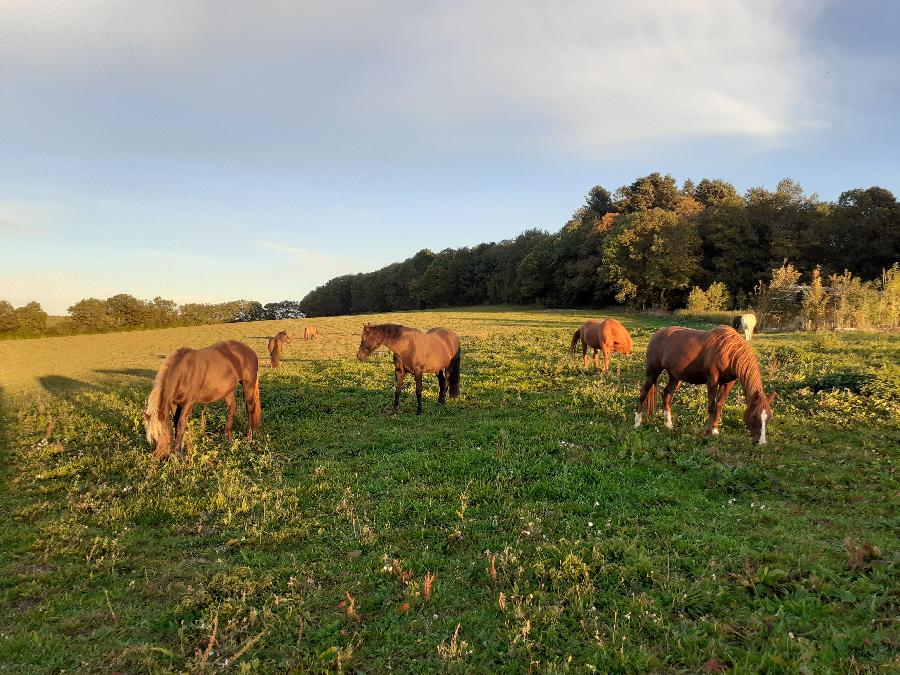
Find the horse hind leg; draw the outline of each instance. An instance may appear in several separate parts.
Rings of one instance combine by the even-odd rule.
[[[655,395],[657,383],[661,370],[652,371],[648,370],[645,377],[645,381],[642,387],[639,400],[639,408],[635,416],[635,420],[634,427],[637,428],[641,426],[645,412],[648,417],[652,414],[655,404]]]

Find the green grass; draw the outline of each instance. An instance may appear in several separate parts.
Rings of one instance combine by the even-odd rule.
[[[602,381],[566,354],[572,332],[586,313],[496,310],[410,313],[389,318],[421,327],[443,324],[460,333],[463,347],[462,397],[439,408],[434,377],[427,380],[424,415],[417,419],[411,385],[407,387],[399,415],[391,416],[393,372],[388,352],[379,351],[364,365],[354,359],[363,317],[315,320],[323,339],[289,345],[280,370],[262,370],[263,425],[255,441],[223,439],[224,405],[207,405],[205,435],[195,412],[192,455],[155,464],[142,436],[142,407],[161,356],[184,344],[200,346],[229,336],[244,339],[264,355],[263,337],[285,327],[296,335],[304,322],[241,324],[0,343],[0,380],[3,384],[0,556],[0,672],[272,670],[696,672],[721,666],[739,672],[895,672],[898,668],[898,450],[900,434],[900,340],[871,334],[758,336],[753,342],[767,386],[778,390],[767,446],[753,446],[742,424],[739,387],[726,405],[721,438],[704,437],[705,388],[684,386],[676,398],[672,433],[656,418],[637,432],[631,427],[646,341],[665,318],[617,314],[635,336],[636,358],[614,360],[611,375]],[[425,575],[435,575],[427,600]]]

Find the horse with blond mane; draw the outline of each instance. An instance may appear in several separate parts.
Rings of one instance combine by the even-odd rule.
[[[290,343],[290,339],[288,335],[285,331],[281,331],[274,336],[269,338],[268,343],[268,349],[270,356],[271,366],[274,368],[278,368],[280,364],[280,358],[284,343]]]
[[[755,314],[751,313],[744,313],[733,318],[732,327],[737,331],[743,331],[746,341],[751,341],[753,335],[756,331],[757,323],[757,318]]]
[[[231,441],[234,416],[236,408],[235,391],[238,384],[242,385],[245,405],[249,420],[247,437],[252,439],[253,431],[259,427],[261,416],[258,375],[259,361],[255,351],[239,341],[227,340],[203,349],[179,348],[164,361],[157,374],[145,411],[145,426],[147,441],[155,447],[154,458],[161,459],[168,457],[174,449],[179,450],[183,448],[185,430],[194,404],[225,400],[228,412],[225,430],[227,438]],[[174,430],[174,447],[172,440]]]
[[[633,342],[631,336],[622,324],[614,319],[607,319],[603,321],[591,320],[586,322],[574,333],[571,344],[572,355],[576,356],[576,350],[579,340],[582,344],[583,365],[586,369],[588,363],[587,348],[593,348],[593,358],[595,371],[599,369],[598,351],[602,351],[604,361],[602,373],[608,372],[609,366],[609,357],[611,353],[619,353],[628,356],[633,348]]]
[[[422,415],[422,381],[424,373],[436,373],[439,385],[439,403],[444,404],[448,390],[451,398],[459,397],[460,390],[460,351],[459,338],[454,332],[442,327],[432,328],[426,333],[417,329],[395,324],[366,324],[363,328],[357,359],[364,362],[372,352],[382,345],[388,347],[394,354],[396,382],[393,411],[397,412],[404,380],[406,373],[412,373],[416,383],[417,414]]]
[[[304,331],[304,340],[308,340],[320,337],[319,336],[319,332],[315,326],[307,326]]]
[[[763,387],[759,367],[751,348],[730,326],[720,326],[714,330],[704,331],[678,327],[663,328],[652,335],[647,350],[646,376],[640,395],[639,409],[635,417],[635,429],[641,425],[644,415],[651,416],[654,410],[657,380],[663,369],[669,373],[669,379],[664,391],[665,426],[672,429],[671,400],[682,382],[707,385],[708,407],[707,434],[719,435],[718,427],[724,402],[736,381],[741,381],[746,406],[744,421],[755,443],[766,444],[766,422],[772,417],[771,405],[776,393],[766,394]]]

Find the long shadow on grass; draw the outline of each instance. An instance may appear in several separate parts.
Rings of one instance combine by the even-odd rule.
[[[66,397],[93,389],[94,385],[83,381],[63,376],[55,375],[40,376],[38,380],[42,388],[47,392],[55,396]]]
[[[125,369],[95,369],[93,372],[105,375],[122,375],[143,378],[154,379],[157,373],[158,372],[151,369],[133,368],[127,368]]]

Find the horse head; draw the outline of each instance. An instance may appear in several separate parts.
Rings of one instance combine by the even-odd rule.
[[[767,395],[762,391],[757,391],[751,399],[747,401],[747,406],[744,415],[744,420],[747,427],[750,430],[753,442],[761,445],[766,443],[766,427],[768,422],[772,417],[771,404],[777,394],[773,392]]]
[[[358,360],[365,361],[368,357],[381,343],[377,331],[374,331],[370,323],[366,323],[363,327],[360,344],[357,356]]]

